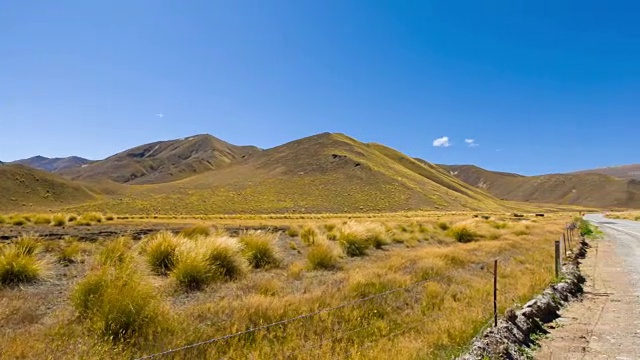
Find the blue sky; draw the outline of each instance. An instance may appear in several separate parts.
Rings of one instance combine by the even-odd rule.
[[[23,1],[0,1],[0,160],[8,161],[35,155],[56,156],[77,155],[97,159],[146,142],[207,133],[239,145],[250,144],[266,148],[325,131],[345,133],[365,142],[379,142],[430,162],[456,164],[470,163],[495,170],[540,174],[638,162],[640,130],[640,26],[637,21],[640,5],[634,2],[556,1],[278,1]],[[447,137],[449,146],[433,146],[435,139]]]

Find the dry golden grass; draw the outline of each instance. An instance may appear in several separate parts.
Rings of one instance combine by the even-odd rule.
[[[615,219],[631,220],[636,221],[640,221],[640,212],[636,211],[631,211],[633,212],[624,212],[610,213],[606,215],[607,217]]]
[[[175,278],[150,274],[141,247],[127,239],[107,240],[87,245],[86,261],[54,265],[51,284],[35,284],[16,289],[0,289],[0,353],[7,357],[44,358],[131,358],[237,332],[332,307],[337,309],[179,353],[176,358],[270,358],[333,359],[339,357],[362,359],[442,359],[458,354],[491,316],[492,277],[488,269],[493,260],[499,257],[499,306],[501,312],[516,303],[523,303],[553,281],[553,243],[571,216],[563,214],[550,215],[535,222],[496,214],[489,220],[464,214],[440,215],[423,219],[400,217],[343,221],[335,219],[306,219],[298,225],[314,225],[320,235],[315,245],[307,246],[298,238],[272,234],[271,245],[279,255],[279,267],[263,269],[246,269],[247,275],[222,282],[208,281],[197,293],[176,291]],[[352,233],[361,228],[361,238],[384,236],[395,241],[380,250],[371,245],[364,257],[339,259],[339,267],[331,271],[310,271],[307,262],[309,254],[321,243],[339,248],[340,240],[326,240],[326,234],[340,232],[346,227]],[[109,282],[114,285],[110,296],[97,285],[98,300],[81,306],[73,299],[81,285],[92,278],[95,283]],[[452,227],[464,226],[483,236],[470,243],[459,243],[438,227],[438,222],[447,222]],[[116,295],[125,292],[141,294],[133,309],[122,308]],[[189,240],[191,248],[183,254],[204,253],[203,239]],[[135,270],[133,285],[127,285],[119,280],[128,266]],[[121,314],[122,319],[141,318],[143,323],[120,323],[112,321],[114,314]],[[349,305],[345,305],[386,291],[393,293]],[[113,329],[124,329],[124,338],[114,337]],[[492,221],[509,224],[497,229]],[[526,230],[529,234],[516,236],[516,230]],[[297,249],[290,249],[289,241],[297,243]]]

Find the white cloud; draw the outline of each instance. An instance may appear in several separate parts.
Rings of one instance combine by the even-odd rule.
[[[468,146],[469,147],[476,147],[480,145],[475,142],[475,139],[465,139],[464,141]]]
[[[436,147],[447,147],[451,146],[451,144],[449,140],[449,137],[445,136],[443,136],[443,137],[435,139],[433,142],[433,146]]]
[[[165,115],[162,113],[156,113],[155,116],[159,118],[163,118]]]

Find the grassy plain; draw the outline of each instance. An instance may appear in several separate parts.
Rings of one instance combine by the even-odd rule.
[[[169,358],[273,358],[328,359],[348,357],[358,359],[418,358],[438,359],[460,353],[491,316],[492,276],[489,270],[494,259],[499,259],[499,305],[501,313],[514,304],[523,303],[553,281],[553,243],[574,214],[556,213],[541,217],[514,218],[511,214],[431,213],[403,213],[368,215],[314,215],[163,217],[114,216],[112,221],[94,219],[91,226],[102,227],[120,223],[191,223],[199,227],[182,232],[185,236],[175,234],[151,235],[138,242],[125,238],[85,242],[69,239],[62,241],[37,240],[29,259],[40,270],[23,283],[0,285],[0,357],[5,358],[116,358],[137,357],[266,325],[307,314],[313,315],[172,354]],[[288,232],[241,232],[231,237],[222,228],[258,225],[288,227]],[[0,260],[14,254],[15,242],[2,244]],[[199,287],[185,286],[184,278],[203,280]],[[28,221],[24,230],[43,229]],[[6,221],[0,229],[17,227]]]

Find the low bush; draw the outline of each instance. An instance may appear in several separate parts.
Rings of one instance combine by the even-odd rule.
[[[594,234],[594,230],[591,224],[587,221],[583,219],[579,219],[581,220],[578,223],[578,228],[582,236],[589,236]]]
[[[115,216],[111,214],[107,215],[106,215],[104,219],[107,221],[113,221],[115,220]]]
[[[325,270],[338,269],[341,252],[334,244],[328,241],[321,241],[310,247],[310,248],[307,254],[307,259],[310,269],[315,270],[320,269]]]
[[[247,231],[240,234],[239,241],[244,247],[243,252],[250,265],[254,268],[274,267],[280,265],[280,258],[275,246],[276,237],[277,235],[259,231]]]
[[[2,215],[0,215],[0,225],[1,225],[5,224],[9,222],[9,219],[6,219],[8,218]]]
[[[37,258],[35,253],[30,253],[26,252],[15,244],[0,248],[0,284],[5,285],[14,285],[36,281],[42,276],[46,264],[41,260]]]
[[[195,239],[201,237],[206,237],[211,235],[211,230],[209,227],[202,225],[196,225],[185,229],[180,232],[180,235],[190,239]]]
[[[74,214],[72,214],[68,216],[68,222],[76,222],[74,221],[78,220],[78,216]]]
[[[465,226],[458,226],[450,229],[448,234],[458,242],[463,243],[468,243],[473,241],[477,239],[479,235],[467,227]]]
[[[160,299],[152,287],[138,272],[128,267],[112,268],[107,267],[90,274],[80,282],[72,292],[71,301],[78,313],[89,322],[91,328],[105,338],[114,342],[134,339],[143,340],[148,336],[158,332],[162,327],[164,313]]]
[[[58,227],[65,226],[67,222],[67,216],[63,214],[54,214],[52,218],[52,225]]]

